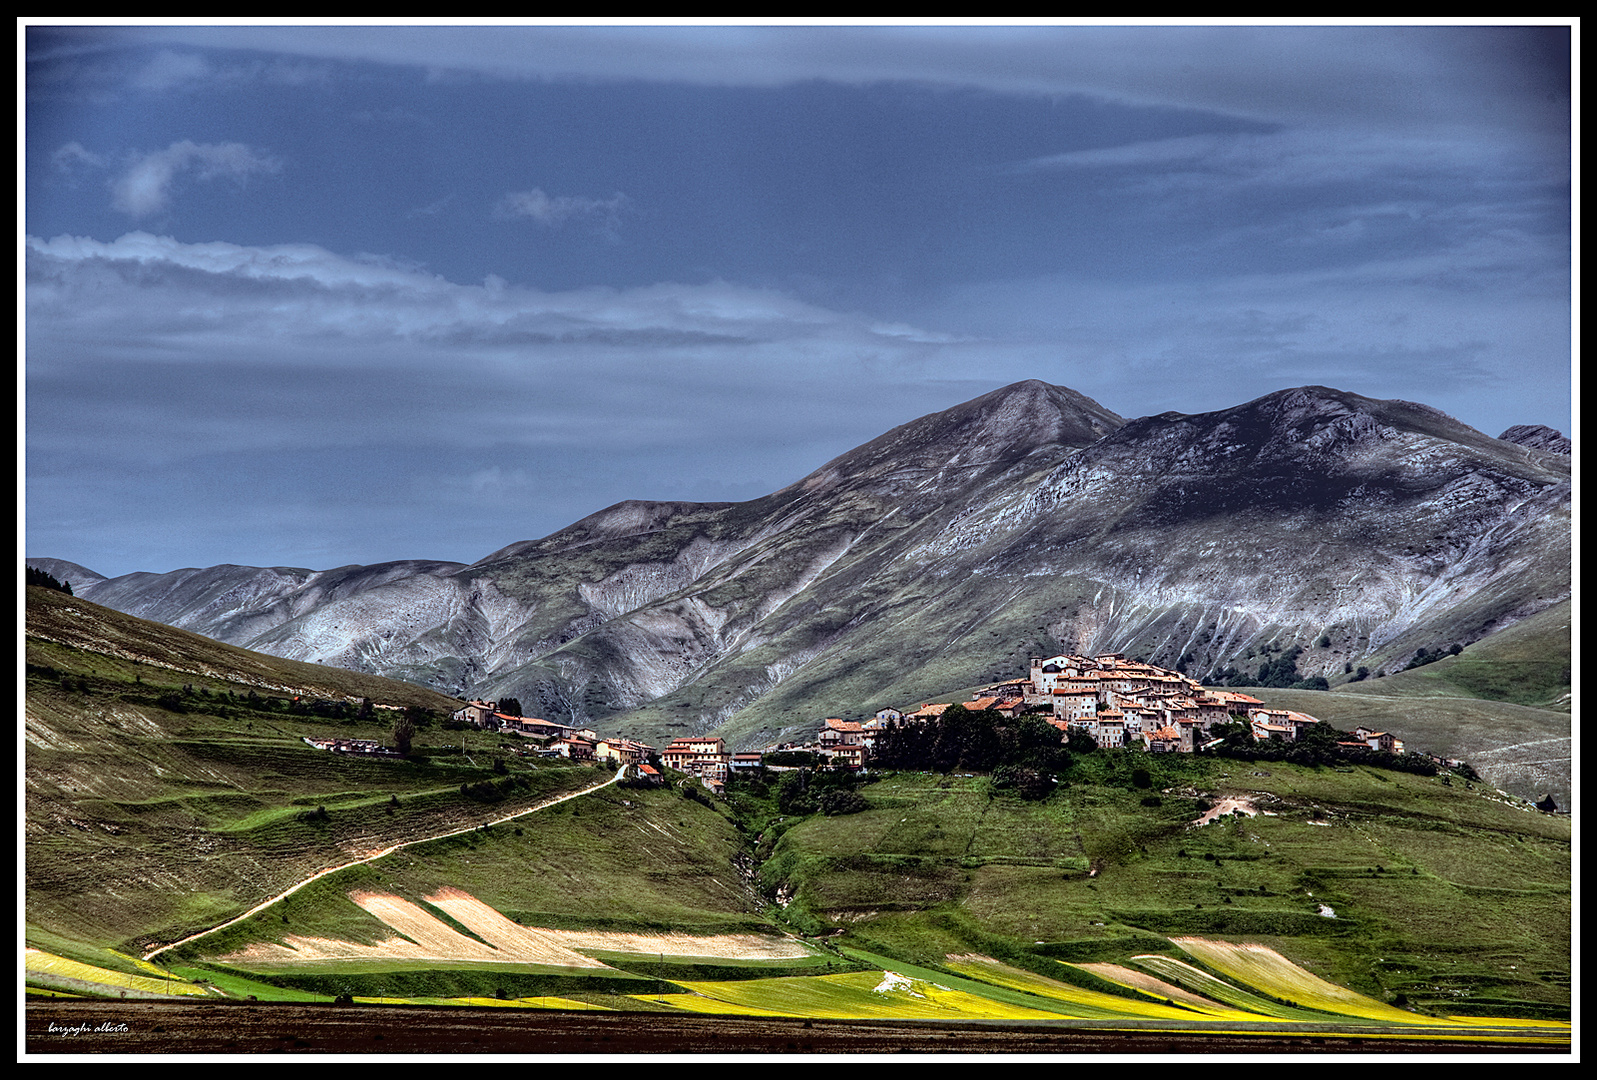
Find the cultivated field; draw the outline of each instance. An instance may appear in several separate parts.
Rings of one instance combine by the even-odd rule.
[[[468,893],[451,887],[425,897],[428,905],[452,919],[464,933],[417,904],[394,895],[353,891],[348,899],[398,933],[371,944],[289,934],[280,942],[259,942],[214,958],[219,963],[246,969],[282,969],[350,961],[392,961],[419,966],[433,965],[449,967],[461,964],[525,964],[574,969],[610,967],[578,950],[641,956],[726,960],[788,960],[809,957],[812,950],[798,942],[775,935],[741,934],[697,935],[682,933],[653,934],[547,929],[519,925]]]

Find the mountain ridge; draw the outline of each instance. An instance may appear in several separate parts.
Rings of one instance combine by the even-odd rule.
[[[1219,412],[1124,419],[1070,389],[1028,380],[896,427],[770,495],[740,503],[625,500],[540,539],[511,543],[470,564],[412,560],[327,571],[222,567],[88,583],[91,599],[268,652],[407,678],[456,695],[515,696],[550,715],[617,722],[651,738],[716,729],[749,746],[828,714],[871,709],[1003,676],[1031,650],[1135,651],[1203,676],[1299,647],[1305,672],[1338,678],[1357,665],[1397,669],[1418,649],[1468,643],[1569,596],[1569,459],[1489,437],[1430,407],[1312,386],[1282,390]]]

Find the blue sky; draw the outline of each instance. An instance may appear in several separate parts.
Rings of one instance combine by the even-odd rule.
[[[897,424],[1028,377],[1073,387],[1126,417],[1224,408],[1285,387],[1314,384],[1434,405],[1494,436],[1515,423],[1571,426],[1571,29],[1497,26],[214,27],[25,27],[26,553],[74,560],[107,575],[229,562],[321,568],[405,558],[472,560],[627,498],[739,501],[772,491]]]

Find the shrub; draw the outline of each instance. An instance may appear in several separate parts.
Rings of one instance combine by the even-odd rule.
[[[819,809],[825,816],[837,816],[857,813],[868,809],[868,804],[864,798],[855,791],[844,789],[825,792],[819,799]]]

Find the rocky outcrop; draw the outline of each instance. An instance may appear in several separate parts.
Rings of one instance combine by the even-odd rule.
[[[1507,429],[1499,436],[1500,440],[1514,443],[1544,452],[1567,455],[1572,454],[1572,441],[1555,429],[1542,425],[1516,425]]]

